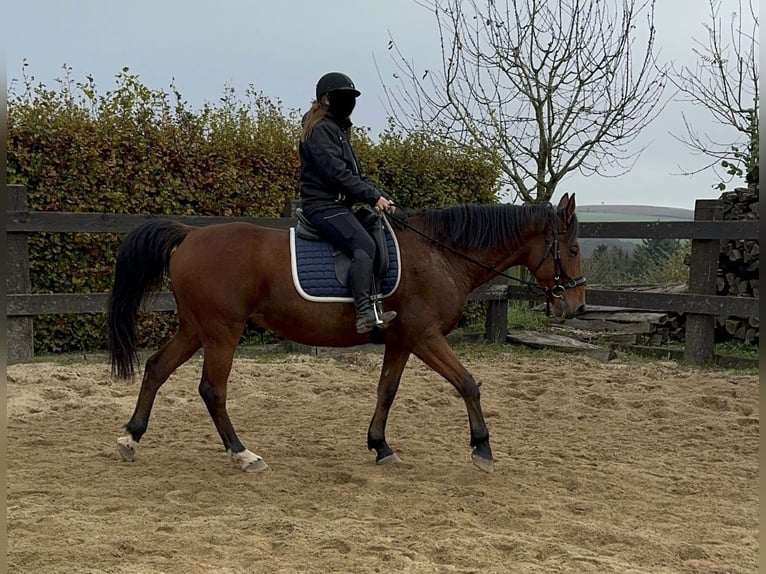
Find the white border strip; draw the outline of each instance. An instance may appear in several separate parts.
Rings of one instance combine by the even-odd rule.
[[[295,289],[301,297],[309,301],[332,303],[338,302],[342,303],[354,301],[352,297],[320,297],[311,295],[305,292],[301,286],[299,281],[297,267],[297,257],[295,243],[295,227],[289,229],[290,254],[291,258],[291,272]],[[401,277],[401,255],[397,237],[387,219],[384,217],[384,224],[388,229],[391,235],[395,248],[397,264],[397,274],[395,284],[391,292],[380,298],[384,299],[394,293],[399,285]]]

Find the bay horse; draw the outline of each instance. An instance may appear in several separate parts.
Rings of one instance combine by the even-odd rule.
[[[247,323],[252,323],[295,342],[315,346],[346,347],[375,342],[385,345],[374,413],[367,432],[367,449],[375,451],[377,464],[398,462],[398,457],[385,438],[386,423],[408,358],[413,354],[453,385],[465,402],[469,420],[471,459],[481,469],[490,473],[493,462],[488,429],[481,409],[479,387],[445,339],[458,323],[470,292],[512,266],[525,265],[532,273],[556,317],[572,317],[585,307],[585,291],[578,242],[574,195],[565,194],[557,205],[466,205],[416,212],[395,230],[401,253],[401,279],[395,292],[383,300],[383,307],[399,313],[385,331],[356,334],[354,304],[313,302],[301,297],[292,284],[288,230],[237,222],[195,227],[167,221],[148,222],[128,233],[119,250],[113,288],[109,296],[107,321],[112,375],[132,379],[138,362],[136,347],[136,321],[141,302],[169,275],[177,308],[177,332],[147,359],[135,409],[117,445],[123,461],[133,461],[138,443],[145,432],[157,392],[170,375],[201,348],[205,349],[199,391],[231,460],[247,473],[268,470],[265,460],[242,445],[226,411],[227,383],[235,351]]]

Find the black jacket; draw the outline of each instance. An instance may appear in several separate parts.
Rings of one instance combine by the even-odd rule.
[[[342,127],[339,121],[329,113],[317,123],[308,139],[300,142],[299,149],[301,168],[300,193],[303,212],[308,218],[313,213],[339,204],[350,206],[356,203],[364,203],[374,206],[383,193],[362,176],[359,165],[344,128],[351,125],[349,121]]]

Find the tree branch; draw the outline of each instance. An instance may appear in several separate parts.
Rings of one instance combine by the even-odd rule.
[[[402,55],[393,39],[389,44],[396,70],[391,76],[398,88],[384,87],[388,111],[394,127],[428,131],[457,144],[475,146],[500,155],[504,181],[523,201],[549,202],[558,184],[574,169],[586,173],[602,173],[615,169],[630,169],[640,151],[630,150],[630,144],[662,109],[666,70],[655,63],[654,0],[621,0],[620,6],[588,0],[509,0],[505,1],[413,0],[433,12],[438,27],[442,70],[420,71]],[[639,53],[633,52],[640,31],[644,36]],[[644,28],[639,30],[642,14],[646,19]]]

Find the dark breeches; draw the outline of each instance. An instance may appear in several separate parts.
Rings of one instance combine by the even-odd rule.
[[[346,250],[351,254],[356,250],[362,250],[373,260],[375,256],[375,244],[372,238],[350,209],[344,206],[337,206],[310,215],[310,221],[319,231],[325,237],[336,247]]]

